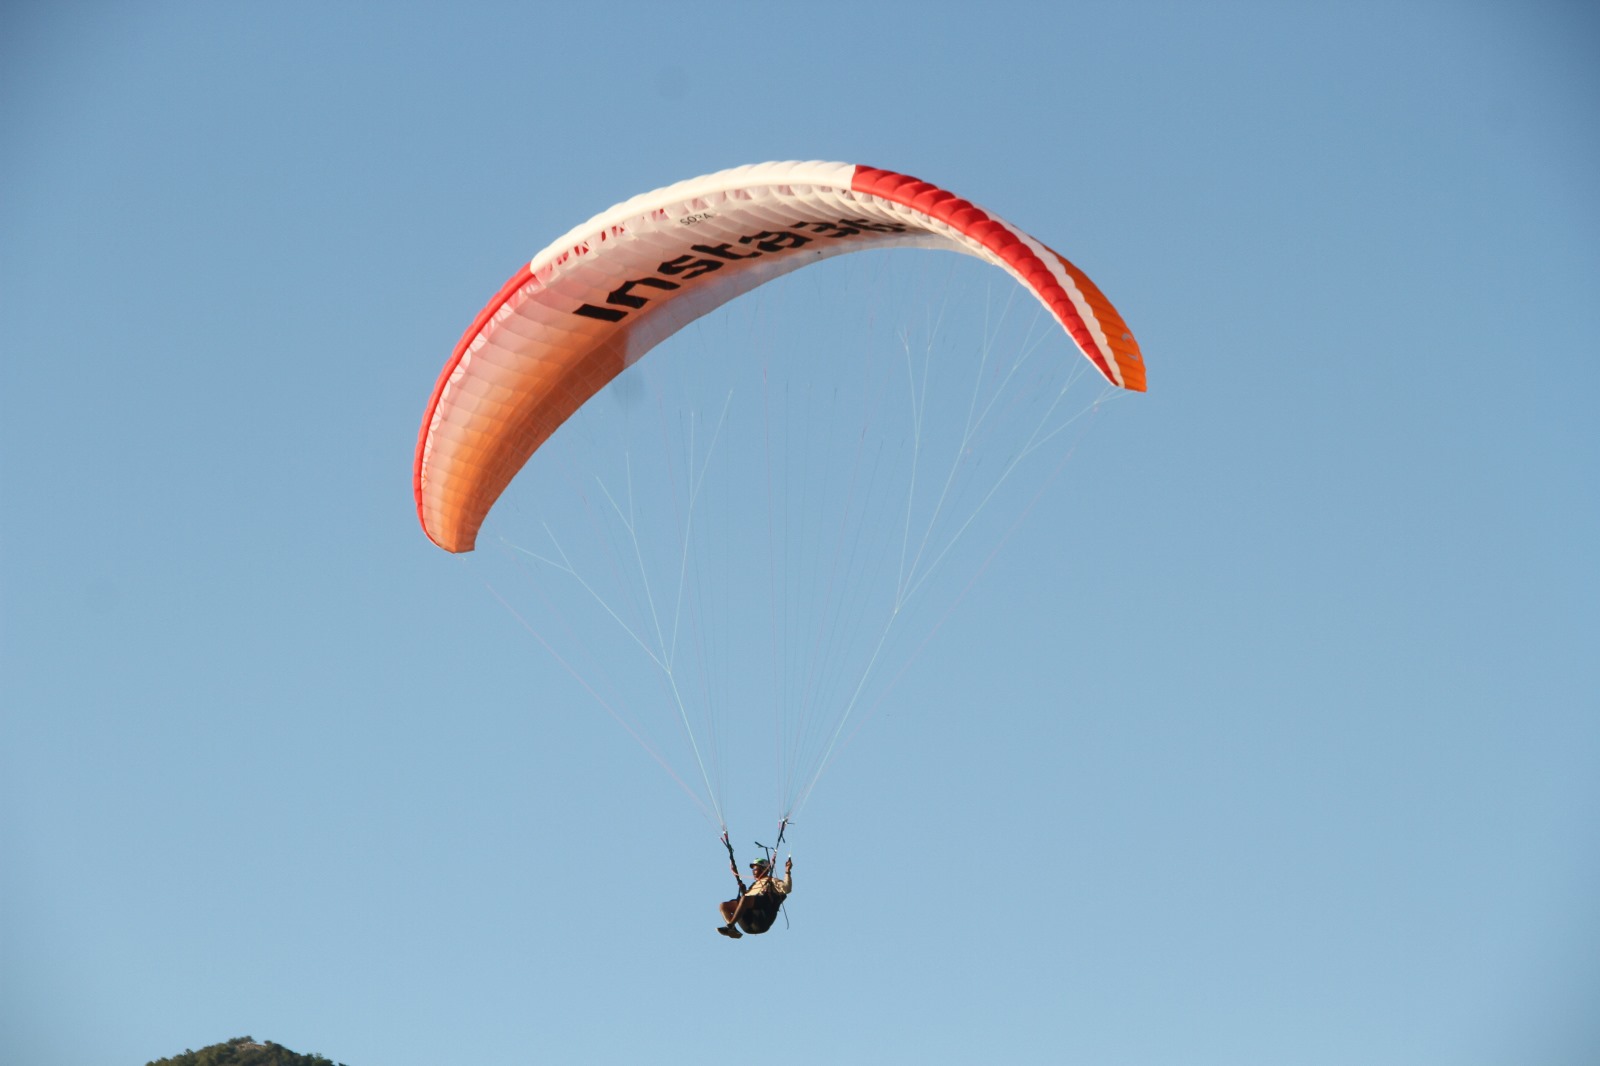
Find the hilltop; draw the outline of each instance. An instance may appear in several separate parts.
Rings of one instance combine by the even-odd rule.
[[[308,1055],[295,1052],[273,1042],[257,1042],[249,1035],[197,1050],[186,1050],[182,1054],[149,1062],[146,1066],[343,1066],[319,1054]]]

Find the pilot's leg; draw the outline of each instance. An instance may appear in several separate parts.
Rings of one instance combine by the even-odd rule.
[[[720,934],[733,938],[740,938],[743,934],[738,930],[736,922],[745,899],[742,897],[719,904],[719,910],[726,924],[717,929]]]

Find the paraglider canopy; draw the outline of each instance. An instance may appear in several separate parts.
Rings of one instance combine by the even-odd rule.
[[[1141,392],[1146,379],[1140,350],[1115,308],[1080,270],[1041,242],[954,194],[909,176],[864,166],[819,162],[777,162],[734,168],[634,197],[560,236],[512,277],[464,333],[435,385],[420,430],[414,466],[414,489],[420,522],[431,541],[451,552],[471,551],[485,516],[524,463],[581,405],[656,344],[706,312],[774,278],[821,259],[851,251],[905,246],[953,250],[984,259],[1004,269],[1038,299],[1107,382]]]

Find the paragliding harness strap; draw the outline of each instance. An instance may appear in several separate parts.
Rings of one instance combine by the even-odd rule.
[[[778,850],[782,843],[788,820],[786,816],[780,823],[778,834],[774,844],[770,847],[762,844],[758,841],[754,845],[762,849],[765,855],[770,871],[775,871],[775,865]]]
[[[727,850],[730,862],[730,869],[735,877],[740,896],[744,895],[747,888],[740,875],[735,854],[729,839],[728,832],[725,827],[720,839]]]

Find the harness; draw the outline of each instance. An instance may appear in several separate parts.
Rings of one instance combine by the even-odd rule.
[[[783,841],[789,819],[785,816],[780,822],[778,832],[773,845],[769,846],[756,841],[755,846],[761,849],[766,860],[767,880],[773,879],[777,852]],[[730,841],[728,832],[725,827],[720,839],[727,851],[730,862],[730,868],[736,880],[740,898],[747,897],[753,885],[747,887],[740,874],[735,854]],[[763,897],[773,896],[778,899],[777,910],[783,912],[787,927],[786,897],[782,894],[774,892],[762,893]],[[758,898],[756,902],[766,908],[763,898]]]

